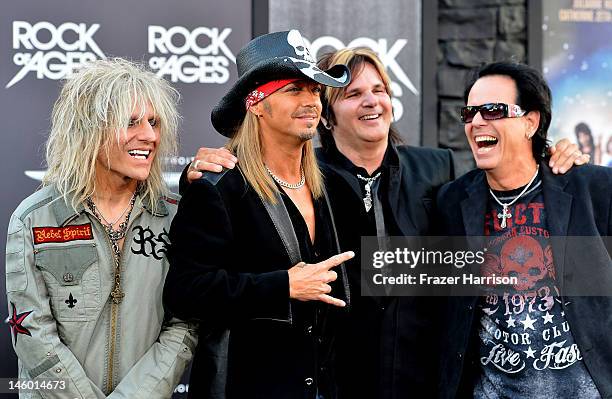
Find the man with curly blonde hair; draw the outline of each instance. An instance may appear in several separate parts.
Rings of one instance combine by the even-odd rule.
[[[168,265],[165,255],[170,222],[177,209],[178,198],[167,191],[162,174],[162,160],[176,151],[178,116],[176,108],[178,93],[166,82],[137,64],[118,58],[93,62],[66,81],[53,108],[51,130],[46,147],[48,169],[41,188],[22,202],[12,215],[8,229],[6,271],[9,318],[14,347],[19,359],[19,377],[36,382],[51,380],[60,382],[44,392],[20,393],[21,397],[119,398],[170,397],[191,357],[196,338],[189,325],[164,313],[161,292]]]

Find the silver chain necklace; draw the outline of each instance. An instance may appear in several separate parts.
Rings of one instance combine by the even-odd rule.
[[[367,212],[371,209],[373,204],[372,199],[371,188],[374,182],[381,176],[381,172],[378,172],[375,176],[369,177],[365,177],[357,174],[357,178],[361,180],[366,182],[365,187],[366,194],[363,200],[366,212]]]
[[[120,216],[112,222],[108,222],[98,209],[91,197],[87,198],[86,202],[88,206],[96,218],[100,221],[108,235],[111,241],[118,241],[124,237],[127,229],[127,223],[132,210],[134,205],[138,190],[136,190],[133,194],[127,206]],[[124,221],[120,224],[116,230],[112,226],[127,212],[128,212],[127,216]]]
[[[114,273],[114,288],[110,294],[114,303],[119,305],[125,295],[121,288],[121,266],[120,261],[121,255],[121,251],[119,247],[119,241],[125,237],[130,216],[137,196],[138,190],[136,190],[133,195],[127,207],[123,212],[120,217],[124,215],[127,212],[125,219],[119,226],[117,230],[113,230],[113,224],[108,223],[97,208],[91,197],[87,198],[86,203],[92,213],[101,223],[108,236],[113,251],[115,268]]]
[[[305,185],[305,176],[303,171],[301,168],[301,178],[299,182],[294,184],[289,183],[284,181],[278,177],[266,166],[265,167],[267,171],[273,179],[276,182],[281,186],[290,189],[298,189]]]
[[[121,231],[121,224],[117,230],[113,230],[113,226],[118,222],[133,205],[136,193],[134,193],[128,204],[121,214],[114,220],[110,222],[106,219],[102,213],[98,210],[91,198],[91,206],[88,202],[92,211],[98,218],[105,228],[105,229],[109,235],[113,232]]]
[[[502,213],[498,213],[497,216],[498,219],[501,219],[500,227],[503,228],[507,227],[506,220],[512,217],[511,213],[508,211],[508,207],[512,205],[521,197],[522,197],[531,185],[538,175],[539,165],[537,165],[536,170],[533,176],[529,182],[521,192],[519,195],[514,198],[511,202],[507,203],[502,203],[493,192],[489,187],[489,191],[492,196],[497,203],[502,206]]]

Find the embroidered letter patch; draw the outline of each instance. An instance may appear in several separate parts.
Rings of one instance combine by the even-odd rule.
[[[63,227],[34,227],[33,229],[34,244],[51,243],[59,243],[80,240],[88,240],[93,239],[93,235],[91,225],[89,222],[88,224],[67,226]]]

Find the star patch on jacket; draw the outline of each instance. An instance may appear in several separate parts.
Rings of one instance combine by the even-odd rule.
[[[16,343],[18,334],[22,334],[26,335],[31,336],[30,331],[26,328],[22,326],[22,324],[25,318],[33,312],[31,311],[24,312],[17,315],[15,303],[11,302],[12,310],[12,315],[7,321],[10,327],[13,334],[14,340],[15,345]]]

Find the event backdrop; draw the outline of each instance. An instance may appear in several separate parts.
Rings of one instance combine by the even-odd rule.
[[[579,144],[583,152],[590,152],[592,162],[601,165],[612,166],[612,40],[612,1],[544,0],[542,13],[543,71],[553,93],[553,117],[549,133],[553,142],[565,137]]]
[[[49,130],[50,111],[63,79],[82,63],[92,59],[119,56],[142,61],[173,84],[182,95],[180,111],[183,117],[180,132],[181,145],[178,157],[167,160],[172,171],[166,178],[175,190],[178,175],[200,146],[220,146],[226,140],[214,131],[210,122],[210,110],[236,79],[235,54],[252,37],[253,31],[270,31],[298,28],[310,39],[317,54],[347,45],[372,47],[381,56],[393,80],[394,112],[406,141],[411,144],[420,144],[421,33],[421,0],[379,0],[359,4],[351,1],[295,0],[184,0],[180,2],[131,0],[82,1],[72,0],[11,0],[4,2],[0,19],[0,108],[3,122],[0,158],[4,166],[0,173],[5,186],[0,202],[0,242],[6,243],[6,228],[10,215],[19,202],[37,188],[44,173],[44,143]],[[0,378],[16,377],[17,360],[11,346],[10,328],[0,327]],[[0,275],[0,314],[6,315],[5,276],[3,271]],[[257,30],[253,28],[253,14],[268,15]],[[182,397],[186,386],[178,385],[176,397]]]

